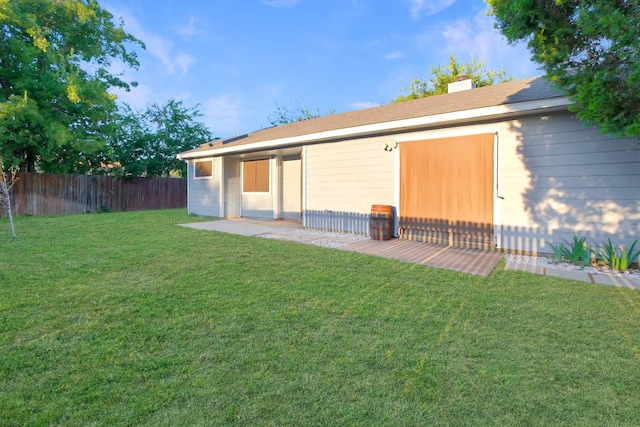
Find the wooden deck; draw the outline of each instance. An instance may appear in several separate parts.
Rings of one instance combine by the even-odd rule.
[[[396,238],[385,241],[368,240],[354,243],[342,248],[345,250],[404,261],[439,268],[452,270],[480,276],[488,276],[493,270],[504,254],[499,252],[439,245]]]

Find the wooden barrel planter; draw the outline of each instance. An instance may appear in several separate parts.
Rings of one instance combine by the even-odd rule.
[[[389,205],[372,205],[370,217],[370,236],[372,240],[389,240],[393,237],[394,221],[394,216],[393,207]]]

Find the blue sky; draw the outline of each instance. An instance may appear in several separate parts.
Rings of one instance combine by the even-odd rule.
[[[277,105],[290,108],[298,104],[323,113],[334,111],[338,113],[387,103],[404,91],[414,77],[427,79],[432,66],[448,63],[449,55],[455,55],[460,62],[467,62],[472,56],[483,60],[488,69],[504,66],[508,73],[518,78],[534,77],[543,73],[532,63],[525,45],[511,46],[493,27],[493,19],[486,15],[487,7],[483,0],[138,0],[109,0],[100,3],[117,19],[123,18],[125,30],[146,43],[146,50],[139,52],[140,70],[129,70],[115,63],[111,71],[125,73],[125,77],[140,84],[129,92],[117,92],[118,99],[137,108],[143,108],[149,103],[164,103],[173,97],[188,106],[199,105],[203,121],[217,137],[225,137],[270,127],[268,117],[276,112]]]

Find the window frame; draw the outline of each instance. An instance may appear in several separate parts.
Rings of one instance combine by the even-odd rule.
[[[259,194],[271,194],[271,158],[261,158],[259,159],[248,159],[242,161],[242,194],[252,195]],[[258,171],[256,162],[266,162],[267,167],[266,172],[266,182],[267,186],[266,191],[259,191],[264,189],[261,189],[258,184]],[[253,183],[256,190],[246,190],[246,167],[248,163],[256,164],[256,169],[254,172],[254,176],[257,181]]]
[[[193,176],[194,180],[209,179],[213,179],[214,175],[214,169],[213,158],[208,158],[210,159],[200,159],[194,160],[193,165]],[[198,163],[209,163],[210,165],[210,174],[208,175],[203,175],[199,176],[198,173]]]

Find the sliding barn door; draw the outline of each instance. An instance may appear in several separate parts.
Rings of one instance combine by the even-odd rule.
[[[494,134],[482,134],[478,135],[406,142],[400,144],[400,211],[399,226],[402,237],[406,238],[459,246],[488,248],[493,247],[493,187],[494,171],[493,148]]]

